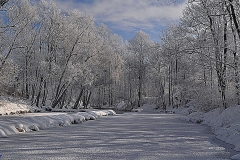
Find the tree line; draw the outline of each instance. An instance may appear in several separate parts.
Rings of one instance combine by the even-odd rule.
[[[38,2],[27,0],[11,0],[1,2],[0,40],[0,89],[1,95],[7,94],[12,96],[24,98],[30,101],[32,105],[39,107],[48,106],[55,108],[64,108],[70,106],[76,110],[81,104],[85,107],[89,106],[102,107],[106,105],[114,105],[124,100],[129,106],[140,107],[150,96],[159,107],[164,109],[168,106],[176,107],[185,105],[194,100],[203,110],[209,110],[218,107],[226,107],[240,103],[238,55],[240,34],[239,21],[239,2],[231,0],[189,0],[179,23],[170,25],[161,33],[160,42],[153,42],[149,35],[142,31],[138,31],[130,41],[123,41],[121,37],[114,33],[104,24],[96,25],[92,17],[77,10],[67,12],[62,10],[52,1],[42,0]]]

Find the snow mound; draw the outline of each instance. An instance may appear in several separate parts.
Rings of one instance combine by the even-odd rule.
[[[114,115],[116,114],[116,112],[112,110],[104,110],[100,111],[92,111],[90,112],[94,113],[99,116],[103,116]]]
[[[221,109],[216,109],[212,111],[205,114],[203,118],[204,119],[203,123],[209,125],[218,138],[230,144],[232,144],[236,147],[235,150],[240,151],[240,106],[236,106],[234,107],[230,107],[226,109],[221,112]]]
[[[27,132],[43,130],[49,128],[55,127],[66,126],[73,124],[76,124],[84,122],[88,120],[95,120],[100,117],[102,116],[115,115],[116,113],[112,110],[104,110],[100,111],[79,112],[75,113],[37,113],[35,117],[34,114],[30,114],[30,117],[28,114],[19,116],[12,116],[10,117],[6,116],[2,117],[2,120],[0,117],[0,137],[6,137],[9,135]]]
[[[240,151],[240,106],[233,106],[235,107],[230,107],[224,110],[219,108],[206,113],[197,111],[192,113],[184,118],[185,120],[196,123],[201,123],[209,125],[216,136],[219,139],[235,146],[235,151]]]
[[[3,115],[9,115],[15,113],[25,112],[25,113],[30,111],[31,107],[30,106],[26,104],[22,104],[7,102],[1,101],[0,104],[0,114]]]
[[[11,97],[7,97],[1,96],[0,99],[0,115],[11,115],[21,113],[33,112],[37,110],[39,110],[39,109],[30,105],[29,105],[24,101],[23,100]]]

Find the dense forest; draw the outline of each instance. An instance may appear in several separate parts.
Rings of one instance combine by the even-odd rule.
[[[99,107],[107,105],[114,105],[124,100],[129,106],[140,107],[150,97],[158,107],[163,109],[167,106],[179,107],[194,101],[202,110],[207,111],[219,107],[226,108],[230,106],[240,104],[239,66],[240,14],[240,2],[232,0],[189,0],[180,22],[168,26],[166,30],[162,31],[159,42],[152,41],[149,35],[139,30],[131,40],[125,41],[119,36],[115,34],[104,24],[96,25],[92,16],[75,10],[68,12],[61,10],[52,0],[42,0],[38,2],[27,0],[10,0],[1,2],[0,41],[0,94],[23,98],[30,101],[32,105],[39,107],[48,106],[55,108],[64,108],[68,106],[77,109],[81,103],[85,108],[89,105]]]

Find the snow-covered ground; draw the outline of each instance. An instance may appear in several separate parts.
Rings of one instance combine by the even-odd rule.
[[[1,116],[0,117],[0,137],[6,137],[13,134],[17,134],[27,132],[42,130],[49,128],[62,126],[66,126],[70,125],[74,123],[80,123],[89,120],[94,120],[102,116],[113,115],[116,113],[111,110],[98,111],[100,110],[82,112],[70,113],[53,112],[47,113],[25,113],[35,109],[23,102],[21,103],[15,103],[11,101],[5,100],[1,100],[0,107],[0,114],[4,116]],[[175,109],[167,108],[173,113],[178,113],[184,115],[182,119],[192,122],[206,124],[210,126],[213,132],[219,139],[235,146],[235,151],[240,151],[240,106],[236,106],[234,107],[230,107],[224,110],[220,109],[216,109],[209,112],[205,113],[198,111],[193,107]],[[158,113],[162,110],[156,110],[154,105],[146,105],[142,107],[144,108],[132,110],[135,112],[141,112],[142,110],[146,113]],[[123,101],[117,107],[122,109],[125,105]],[[232,157],[232,159],[240,159],[240,154],[239,154]],[[5,116],[6,114],[9,116]],[[25,114],[18,114],[23,113]]]
[[[174,114],[160,114],[144,110],[141,112],[130,112],[122,114],[118,114],[113,116],[106,116],[93,121],[88,121],[84,123],[62,127],[56,127],[36,132],[31,132],[9,136],[9,138],[0,138],[0,152],[2,156],[1,160],[17,159],[21,160],[30,159],[50,159],[55,160],[64,159],[77,160],[81,159],[114,160],[112,159],[132,160],[191,160],[195,159],[200,160],[227,160],[236,153],[231,153],[224,144],[219,143],[219,142],[209,130],[209,126],[191,123],[179,119],[182,115]]]
[[[170,113],[176,113],[182,115],[184,115],[181,119],[194,123],[199,123],[204,124],[210,126],[212,131],[216,136],[219,139],[229,144],[231,144],[235,146],[234,150],[239,151],[240,151],[240,106],[236,106],[230,107],[226,109],[225,110],[220,108],[212,110],[212,111],[205,113],[198,110],[197,107],[191,106],[190,106],[186,108],[182,108],[174,109],[170,107],[167,108],[167,112]],[[149,112],[153,111],[158,112],[164,112],[161,110],[156,110],[155,105],[146,105],[142,107],[144,110]],[[238,154],[230,158],[233,159],[240,160],[240,154]]]
[[[50,113],[29,113],[21,115],[8,116],[4,116],[0,117],[0,137],[5,137],[9,135],[21,133],[25,132],[36,131],[54,127],[64,126],[68,126],[69,125],[83,122],[89,120],[95,120],[102,116],[113,115],[116,113],[112,110],[104,110],[102,111],[91,111],[87,112],[67,113],[54,113],[56,112]]]
[[[23,100],[15,99],[11,97],[7,97],[1,96],[0,99],[0,115],[7,115],[23,113],[30,112],[35,110],[35,108],[29,105],[24,101]]]
[[[2,96],[0,100],[0,137],[6,137],[10,135],[33,131],[43,130],[49,128],[63,126],[67,126],[73,124],[80,123],[89,120],[95,120],[102,116],[115,115],[116,113],[112,110],[83,110],[86,112],[81,112],[77,110],[66,109],[62,110],[54,110],[55,112],[45,112],[44,113],[45,109],[39,109],[35,107],[30,106],[24,101],[16,99],[9,97],[4,97]],[[42,111],[39,113],[35,113],[35,111]]]
[[[224,109],[218,108],[206,113],[199,111],[195,108],[192,106],[188,108],[182,108],[171,110],[177,113],[179,113],[185,115],[187,115],[182,118],[190,122],[205,124],[211,127],[212,131],[216,136],[219,139],[227,143],[234,145],[236,151],[240,151],[240,106],[235,106],[222,110]],[[236,159],[240,160],[240,154],[233,156],[232,159]]]

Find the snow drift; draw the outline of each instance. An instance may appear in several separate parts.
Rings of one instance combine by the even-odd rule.
[[[216,136],[219,139],[235,146],[235,151],[240,151],[240,106],[233,106],[235,107],[230,107],[224,110],[220,108],[218,108],[206,113],[198,111],[192,113],[184,118],[185,120],[196,123],[200,123],[209,125]],[[236,155],[237,156],[232,157],[232,159],[240,159],[240,154]]]
[[[88,120],[95,120],[100,117],[102,116],[115,115],[116,113],[112,110],[104,110],[102,111],[91,111],[87,112],[67,113],[44,113],[28,114],[16,116],[3,116],[0,120],[0,137],[5,137],[9,135],[27,132],[34,131],[42,130],[53,127],[67,126],[72,124],[76,124],[84,122]]]

